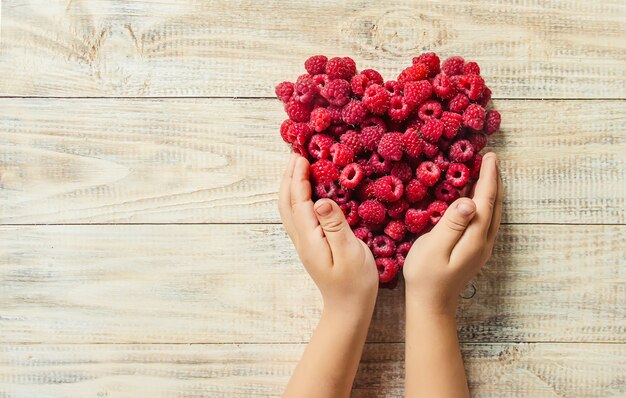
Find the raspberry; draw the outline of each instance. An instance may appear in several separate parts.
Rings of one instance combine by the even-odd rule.
[[[323,107],[323,108],[327,108],[329,106],[329,102],[323,97],[319,95],[317,96],[316,96],[312,103],[313,107],[313,109]],[[318,93],[320,88],[318,85]]]
[[[372,233],[368,228],[364,227],[355,228],[353,232],[356,237],[362,241],[368,246],[370,246],[373,238],[373,234]]]
[[[412,243],[410,242],[402,242],[397,246],[396,251],[395,258],[397,262],[400,267],[403,267],[405,260],[405,259],[409,252],[412,245]]]
[[[353,94],[359,97],[362,97],[367,87],[371,84],[367,76],[361,73],[357,75],[353,76],[350,82],[350,86]]]
[[[362,129],[360,137],[361,143],[364,148],[371,151],[375,150],[377,147],[379,142],[385,133],[384,130],[377,126],[369,126],[371,127],[366,127]]]
[[[313,131],[308,124],[304,123],[294,123],[291,129],[291,133],[295,136],[295,142],[303,146],[309,139],[313,135]]]
[[[362,101],[366,108],[371,112],[375,114],[384,114],[389,107],[390,97],[390,93],[383,87],[377,84],[373,84],[365,89]]]
[[[343,124],[333,125],[329,126],[329,127],[326,131],[331,135],[337,138],[344,134],[344,133],[348,131],[348,126],[342,123]]]
[[[491,90],[487,87],[485,87],[485,88],[482,95],[477,101],[477,103],[483,107],[486,107],[489,102],[491,99],[492,94]]]
[[[439,120],[435,119],[431,119],[426,121],[424,125],[420,131],[421,137],[425,140],[432,143],[436,143],[439,139],[443,133],[444,129],[444,124]]]
[[[477,104],[472,104],[463,112],[463,119],[464,125],[478,131],[483,129],[484,122],[486,117],[484,108]]]
[[[296,83],[293,98],[298,101],[304,103],[311,103],[315,97],[318,93],[318,89],[317,84],[312,78],[306,78],[300,80]]]
[[[464,66],[463,73],[467,75],[469,74],[480,75],[480,69],[479,65],[475,62],[467,62]]]
[[[328,59],[325,55],[317,55],[309,58],[305,61],[304,65],[306,70],[309,74],[313,75],[324,74],[325,70]]]
[[[323,183],[319,183],[315,184],[314,189],[314,193],[317,198],[329,198],[334,196],[337,189],[337,185],[333,182],[325,182]]]
[[[384,88],[389,91],[392,96],[401,95],[402,89],[402,87],[397,81],[391,80],[388,81],[384,83]]]
[[[387,225],[384,229],[385,234],[395,241],[400,241],[404,236],[406,231],[406,227],[402,221],[392,220]]]
[[[344,57],[342,58],[344,62],[350,73],[350,77],[356,74],[357,70],[355,61],[352,58],[348,57]]]
[[[429,220],[431,224],[435,225],[438,223],[448,207],[448,204],[442,201],[434,201],[428,206],[427,211],[429,215]]]
[[[397,95],[390,98],[390,106],[388,112],[389,117],[394,121],[400,122],[408,118],[410,111],[411,110],[409,106],[404,100],[402,96]]]
[[[361,122],[360,126],[362,130],[363,129],[367,127],[374,126],[378,127],[384,131],[382,132],[387,132],[387,129],[385,121],[381,118],[377,116],[369,116]]]
[[[485,148],[485,147],[487,143],[487,138],[485,134],[479,133],[470,133],[472,134],[468,134],[465,138],[466,139],[471,143],[474,149],[474,152],[478,152]]]
[[[449,166],[449,161],[444,155],[442,152],[439,152],[433,159],[432,161],[438,166],[441,172],[442,172],[446,171]]]
[[[418,233],[424,229],[427,225],[431,214],[427,211],[410,208],[407,211],[405,215],[405,224],[408,231],[414,233]]]
[[[474,148],[471,143],[467,140],[458,140],[450,146],[449,151],[449,157],[451,161],[461,163],[465,162],[471,159],[474,154]]]
[[[435,186],[434,190],[434,194],[436,199],[447,203],[451,203],[455,200],[459,198],[459,193],[455,187],[451,183],[447,181],[441,181]]]
[[[494,110],[490,110],[492,111],[487,112],[486,116],[485,127],[485,132],[490,135],[494,133],[499,129],[501,121],[501,116],[499,112]]]
[[[366,69],[361,71],[361,74],[364,74],[369,80],[371,84],[374,84],[383,85],[384,81],[383,78],[380,73],[372,69]]]
[[[426,195],[428,191],[428,187],[416,179],[412,179],[407,185],[405,191],[405,196],[406,200],[410,203],[414,203],[419,201],[423,199]]]
[[[402,162],[398,162],[393,165],[389,175],[399,178],[403,183],[410,181],[412,177],[413,172],[411,168],[407,163]]]
[[[348,223],[351,227],[357,225],[360,220],[358,213],[358,203],[355,199],[348,202],[340,205],[339,205],[345,216]]]
[[[424,101],[419,107],[418,110],[418,115],[421,120],[426,121],[432,119],[439,119],[442,114],[442,106],[438,101],[434,100]]]
[[[329,113],[331,121],[331,124],[337,125],[342,123],[341,113],[342,107],[338,106],[330,105],[326,108]]]
[[[299,155],[305,157],[307,156],[307,153],[304,147],[300,144],[296,142],[293,142],[291,146],[294,153],[298,154]]]
[[[438,74],[431,82],[435,95],[442,99],[449,99],[456,95],[456,91],[455,87],[449,77],[443,74]]]
[[[343,168],[340,174],[339,181],[342,186],[348,189],[354,189],[361,181],[364,177],[363,168],[359,164],[355,163],[350,163]]]
[[[374,173],[382,174],[386,174],[391,170],[392,164],[390,160],[384,159],[381,160],[381,156],[377,153],[372,153],[368,161],[369,165],[374,169]]]
[[[359,205],[358,212],[359,217],[366,223],[375,224],[379,224],[385,221],[386,214],[386,210],[383,204],[376,200],[366,200]]]
[[[433,91],[432,86],[427,80],[417,81],[407,82],[404,87],[404,95],[405,101],[412,108],[420,104],[425,101],[431,97]]]
[[[422,154],[423,146],[423,142],[420,138],[420,136],[416,129],[410,128],[403,134],[402,140],[404,149],[407,154],[412,157],[416,158]]]
[[[280,129],[280,133],[283,140],[287,143],[292,143],[295,141],[295,137],[293,134],[293,130],[292,130],[294,123],[291,119],[286,119],[281,125]]]
[[[321,74],[316,74],[311,77],[315,82],[317,84],[318,90],[319,92],[331,79],[324,73],[319,73]]]
[[[356,196],[359,200],[363,201],[365,200],[374,199],[373,188],[373,181],[368,178],[364,178],[361,183],[357,186],[356,191]],[[366,167],[361,166],[366,174],[367,176]]]
[[[417,178],[420,183],[429,187],[434,185],[439,180],[440,174],[440,170],[438,166],[434,163],[429,161],[425,161],[420,164],[417,169],[416,174]]]
[[[395,132],[389,132],[391,133],[384,134],[378,144],[377,151],[384,159],[398,161],[402,158],[403,153],[402,140],[402,134]]]
[[[355,68],[350,62],[346,62],[345,58],[336,57],[329,59],[327,63],[325,69],[326,74],[332,79],[340,79],[349,80],[355,73]]]
[[[340,142],[348,147],[352,150],[355,155],[362,151],[362,146],[360,140],[360,134],[355,130],[349,130],[340,136]]]
[[[367,114],[367,111],[361,101],[356,100],[352,100],[343,107],[342,112],[342,118],[345,123],[349,125],[353,125],[358,124],[364,120]]]
[[[404,218],[404,215],[410,204],[404,199],[399,200],[394,202],[389,203],[387,208],[387,212],[389,216],[393,219],[400,219]]]
[[[451,112],[459,113],[460,114],[461,113],[469,106],[470,102],[468,98],[465,94],[458,94],[452,98],[448,103],[448,107]]]
[[[458,56],[454,56],[447,59],[441,64],[441,69],[446,75],[450,76],[459,75],[463,73],[464,66],[465,62],[463,58]]]
[[[329,111],[326,108],[321,107],[313,109],[311,113],[310,120],[310,124],[313,129],[317,132],[322,132],[330,126],[331,122],[331,116]]]
[[[451,139],[455,137],[460,131],[463,121],[462,115],[452,112],[443,112],[443,113],[440,119],[443,124],[443,136],[447,139]]]
[[[275,88],[275,93],[278,99],[284,103],[287,103],[292,98],[294,91],[294,84],[290,82],[284,81],[286,82],[279,83]]]
[[[468,74],[459,76],[456,86],[458,91],[463,93],[467,95],[470,100],[477,100],[482,94],[484,90],[485,86],[484,80],[481,76],[474,74]]]
[[[426,157],[431,159],[435,157],[439,151],[439,149],[437,145],[432,143],[421,140],[423,141],[423,153]]]
[[[336,79],[328,81],[322,89],[321,87],[320,93],[330,104],[336,106],[341,107],[348,103],[350,99],[350,83],[345,80],[341,79]]]
[[[372,251],[375,256],[385,257],[389,257],[393,255],[395,251],[395,244],[392,239],[388,236],[384,235],[378,235],[373,238],[371,245]]]
[[[403,186],[402,182],[399,178],[389,175],[380,178],[374,182],[373,188],[374,196],[381,201],[386,202],[393,202],[398,200],[402,197],[403,193]]]
[[[469,168],[465,165],[461,163],[451,163],[448,168],[446,176],[446,181],[455,187],[459,188],[464,186],[468,183],[470,176],[470,172]]]
[[[311,110],[310,105],[302,103],[293,99],[291,99],[285,106],[285,110],[290,119],[296,122],[308,122],[310,116]]]
[[[417,57],[414,57],[412,61],[413,64],[421,63],[427,66],[429,72],[428,76],[433,77],[440,72],[440,60],[438,56],[433,52],[424,53]]]
[[[310,170],[312,179],[317,183],[322,183],[336,181],[339,177],[339,171],[334,164],[330,161],[326,159],[321,159],[310,165]]]
[[[329,198],[335,201],[339,205],[347,203],[351,198],[351,192],[347,190],[342,187],[337,187],[337,188],[331,197]]]
[[[376,259],[376,266],[378,270],[380,283],[388,283],[392,281],[396,276],[398,272],[399,267],[395,259],[386,257]]]
[[[429,72],[429,70],[427,66],[420,63],[411,66],[403,70],[399,75],[397,81],[402,88],[408,82],[413,81],[417,81],[422,80],[426,78]]]
[[[330,149],[331,158],[333,163],[338,166],[345,166],[352,162],[354,158],[354,154],[352,150],[347,146],[343,144],[339,143],[334,143]]]
[[[468,162],[468,166],[470,170],[470,178],[475,179],[479,178],[480,168],[481,170],[482,160],[483,156],[481,154],[477,153]]]

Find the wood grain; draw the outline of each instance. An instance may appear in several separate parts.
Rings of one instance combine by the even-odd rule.
[[[288,150],[278,135],[278,127],[284,116],[278,101],[213,99],[175,100],[127,100],[93,99],[87,100],[5,99],[0,103],[0,224],[60,223],[207,223],[279,222],[275,201],[279,177],[286,162]],[[499,155],[506,189],[504,221],[508,223],[626,223],[626,129],[626,111],[621,101],[534,101],[500,100],[494,104],[504,115],[502,131],[492,137],[491,146]]]
[[[0,334],[6,343],[299,343],[308,341],[320,315],[321,301],[316,288],[300,264],[290,242],[279,225],[178,225],[156,226],[133,225],[0,227]],[[470,287],[464,294],[458,317],[461,340],[473,342],[582,342],[625,342],[626,256],[623,249],[626,226],[558,226],[509,225],[503,227],[492,259],[474,283],[476,293],[472,296]],[[381,291],[369,336],[371,342],[404,342],[404,291]]]
[[[273,95],[273,87],[277,82],[295,77],[303,72],[302,63],[310,55],[321,53],[331,56],[353,55],[361,68],[374,67],[391,79],[421,51],[436,51],[444,56],[461,55],[478,62],[497,98],[626,98],[626,74],[625,57],[626,5],[620,0],[589,1],[583,0],[553,1],[548,2],[503,0],[476,1],[452,0],[444,2],[383,0],[373,3],[359,0],[300,2],[274,0],[261,2],[218,0],[211,1],[175,0],[150,1],[46,0],[16,0],[3,3],[0,69],[0,96],[203,96],[244,96],[265,97]]]
[[[0,345],[0,396],[17,397],[139,397],[272,397],[280,395],[303,350],[303,345],[83,345],[5,345]],[[473,398],[488,398],[558,397],[565,398],[623,397],[626,392],[626,346],[610,344],[463,344],[462,348]],[[403,397],[404,365],[404,344],[367,344],[351,397]]]

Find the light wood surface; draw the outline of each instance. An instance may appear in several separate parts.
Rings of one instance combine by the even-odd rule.
[[[268,1],[120,0],[14,0],[3,2],[0,75],[12,77],[0,81],[0,94],[19,96],[254,96],[271,97],[275,83],[302,74],[302,61],[312,54],[353,55],[360,67],[378,69],[389,79],[395,77],[410,61],[412,55],[424,49],[433,49],[446,56],[459,55],[478,61],[497,98],[623,98],[626,93],[626,74],[624,68],[626,45],[624,38],[626,5],[622,0],[512,1],[495,0],[479,1],[452,0],[446,1],[336,1],[328,0],[306,1],[272,0]]]

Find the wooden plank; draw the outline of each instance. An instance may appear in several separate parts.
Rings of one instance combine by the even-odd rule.
[[[260,2],[219,0],[207,2],[171,0],[154,1],[40,0],[16,0],[3,3],[0,72],[0,95],[11,96],[272,96],[275,83],[302,74],[302,62],[312,54],[353,55],[361,68],[374,67],[391,79],[422,50],[436,51],[445,56],[460,55],[478,61],[497,98],[626,98],[626,77],[625,56],[626,6],[619,0],[596,2],[577,0],[543,2],[504,0],[469,2],[462,0],[435,2],[423,0],[409,2],[352,0],[340,2],[325,0],[307,3],[279,0]]]
[[[0,396],[17,397],[135,397],[139,396],[162,397],[272,397],[280,395],[303,350],[305,345],[69,345],[5,345],[0,345]],[[462,348],[473,397],[488,398],[559,397],[566,398],[623,397],[626,392],[626,345],[620,344],[464,344]],[[352,397],[403,397],[404,365],[404,344],[367,344],[353,391]]]
[[[0,334],[4,343],[170,343],[307,342],[319,318],[321,301],[316,288],[300,264],[290,242],[279,225],[107,225],[0,227]],[[476,295],[466,293],[458,315],[461,340],[476,342],[544,341],[573,342],[626,342],[626,316],[624,304],[626,297],[626,260],[623,246],[626,236],[626,226],[507,225],[503,227],[493,258],[474,283]],[[372,342],[404,342],[404,295],[401,289],[381,291],[369,337]]]
[[[0,114],[0,224],[54,223],[116,223],[279,222],[275,201],[279,177],[286,162],[288,150],[277,131],[284,114],[277,100],[120,100],[102,99],[82,100],[6,99],[1,101]],[[495,105],[504,115],[503,130],[492,138],[492,148],[499,152],[506,189],[504,221],[508,223],[626,223],[626,217],[626,131],[626,111],[621,101],[537,101],[499,100]]]

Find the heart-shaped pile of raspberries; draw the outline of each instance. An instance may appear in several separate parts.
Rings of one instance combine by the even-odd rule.
[[[330,198],[339,204],[356,236],[370,247],[375,257],[381,286],[393,287],[406,255],[415,239],[430,230],[441,218],[450,203],[457,199],[478,176],[482,159],[480,152],[486,145],[487,136],[499,130],[501,116],[496,110],[486,110],[491,98],[491,90],[486,86],[477,63],[469,62],[458,56],[448,58],[442,64],[437,54],[430,52],[413,58],[412,65],[403,70],[395,80],[384,81],[380,73],[370,68],[358,72],[354,60],[348,57],[327,58],[321,55],[310,57],[304,64],[307,73],[298,77],[295,83],[285,82],[276,85],[275,94],[284,103],[288,118],[280,126],[280,134],[293,150],[309,160],[313,199]]]

